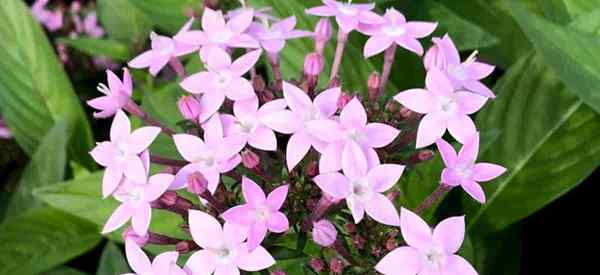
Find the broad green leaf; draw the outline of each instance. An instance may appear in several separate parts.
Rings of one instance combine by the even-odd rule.
[[[574,187],[587,177],[600,163],[600,116],[588,107],[564,86],[552,70],[546,66],[540,56],[531,54],[517,62],[500,81],[496,87],[498,94],[497,99],[489,103],[478,116],[477,125],[481,131],[491,128],[498,128],[501,134],[495,142],[481,155],[480,160],[501,164],[509,169],[504,175],[495,181],[483,184],[487,195],[487,203],[480,205],[466,198],[469,228],[479,231],[500,230],[538,210]]]
[[[77,38],[63,38],[58,40],[59,43],[62,43],[74,48],[88,55],[96,57],[97,56],[101,56],[110,58],[114,60],[122,61],[126,61],[131,58],[131,54],[126,44],[124,44],[115,40],[103,39],[87,37],[79,37]]]
[[[563,0],[567,10],[571,17],[576,19],[580,16],[586,14],[591,11],[599,7],[600,7],[600,0]],[[539,0],[542,1],[544,0]]]
[[[521,259],[522,251],[521,236],[519,226],[515,225],[499,232],[488,235],[467,235],[459,254],[469,261],[473,265],[480,275],[508,275],[521,274]]]
[[[48,270],[82,254],[96,246],[100,242],[101,238],[95,226],[88,222],[53,208],[48,207],[35,209],[0,226],[0,274],[34,275]]]
[[[188,19],[186,13],[194,10],[200,8],[201,4],[196,0],[142,0],[144,1],[136,0],[130,0],[135,6],[151,20],[153,25],[174,35],[185,23]]]
[[[565,0],[537,0],[543,11],[544,17],[549,20],[557,24],[561,25],[565,25],[571,22],[572,19],[566,5]]]
[[[109,241],[104,248],[100,260],[99,266],[96,275],[105,275],[124,274],[130,272],[127,261],[125,257],[119,248],[115,243]]]
[[[149,89],[145,89],[143,99],[142,106],[150,116],[157,119],[174,129],[177,128],[177,123],[184,120],[179,111],[178,106],[178,102],[179,98],[186,94],[179,85],[178,83],[172,83],[153,90]]]
[[[593,109],[600,113],[600,93],[597,88],[600,87],[600,56],[596,53],[600,46],[600,39],[595,35],[578,31],[572,28],[564,27],[554,24],[528,12],[522,8],[519,4],[513,3],[512,8],[513,14],[528,37],[540,52],[549,66],[555,70],[560,78],[569,86],[570,90],[576,94],[587,104]]]
[[[600,5],[595,9],[588,13],[581,15],[573,22],[572,22],[570,26],[578,30],[592,34],[597,35],[595,36],[600,37]]]
[[[87,273],[83,272],[73,268],[66,266],[61,266],[50,271],[42,273],[41,275],[87,275]]]
[[[148,36],[151,29],[152,24],[151,20],[132,3],[140,0],[96,0],[97,7],[98,19],[108,34],[110,39],[114,39],[126,43],[132,43],[136,46],[141,46]],[[167,11],[168,7],[162,7]]]
[[[0,107],[3,118],[9,126],[17,142],[28,154],[32,154],[42,138],[55,122],[63,119],[67,119],[75,137],[69,144],[70,152],[75,159],[89,167],[94,165],[87,153],[94,143],[89,125],[79,101],[67,76],[58,61],[51,46],[39,25],[32,17],[27,6],[20,0],[4,0],[0,6],[0,36],[2,40],[0,44],[0,98]]]

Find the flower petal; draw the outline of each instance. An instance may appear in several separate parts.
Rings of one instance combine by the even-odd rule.
[[[216,72],[222,69],[228,68],[231,66],[232,62],[230,55],[220,47],[211,47],[209,51],[209,53],[207,63],[207,69],[212,72]]]
[[[381,34],[375,34],[369,38],[365,44],[363,52],[365,58],[368,58],[383,52],[384,51],[390,47],[394,41],[393,39],[388,36]]]
[[[472,114],[478,111],[483,107],[486,102],[488,98],[471,92],[463,91],[457,91],[455,94],[455,98],[459,106],[459,111],[464,114]]]
[[[423,114],[429,113],[434,110],[434,106],[436,106],[436,100],[432,93],[426,90],[422,89],[409,89],[398,94],[393,98],[404,106],[413,111],[418,113]]]
[[[127,204],[122,204],[115,209],[115,211],[111,215],[104,226],[101,234],[106,234],[112,232],[116,230],[122,226],[130,219],[133,214],[133,209]]]
[[[115,116],[111,125],[110,134],[110,138],[112,142],[117,142],[125,139],[129,136],[131,131],[131,127],[130,122],[127,116],[123,111],[120,110],[116,112]]]
[[[220,92],[211,93],[203,94],[199,101],[200,105],[200,112],[198,116],[198,122],[203,123],[217,112],[220,108],[225,100],[225,95]]]
[[[471,275],[478,275],[477,271],[474,269],[472,265],[463,258],[457,255],[450,255],[447,261],[445,270],[444,275],[446,274],[451,275],[449,274]]]
[[[255,148],[267,151],[275,151],[277,148],[277,140],[274,132],[270,129],[265,126],[261,125],[256,128],[256,129],[251,135],[248,141],[249,145]]]
[[[364,217],[364,215],[365,211],[363,206],[360,202],[356,200],[354,196],[347,196],[346,201],[347,205],[351,212],[354,220],[354,223],[357,224],[361,222]]]
[[[417,215],[406,208],[402,208],[400,216],[400,226],[402,235],[407,244],[414,248],[421,249],[426,249],[430,246],[432,239],[432,232],[431,228],[427,225],[423,219]]]
[[[151,202],[157,200],[169,187],[173,181],[175,177],[171,174],[159,173],[161,174],[156,174],[150,177],[148,181],[148,185],[145,191],[145,201]]]
[[[457,157],[458,162],[463,164],[468,165],[474,164],[477,158],[479,150],[479,134],[476,132],[475,134],[471,136],[468,140],[463,146],[458,154],[458,159]]]
[[[417,135],[416,148],[422,148],[428,146],[432,144],[442,137],[446,130],[446,122],[443,117],[434,113],[431,113],[424,116],[421,121],[418,127]]]
[[[501,175],[506,172],[506,168],[502,167],[502,166],[490,163],[476,163],[472,168],[473,175],[472,176],[475,181],[479,182],[483,182],[490,181]]]
[[[303,113],[311,111],[312,103],[310,99],[306,93],[294,85],[284,81],[283,84],[283,91],[284,97],[289,107],[293,112],[298,113]]]
[[[357,18],[353,16],[336,16],[336,21],[339,27],[343,32],[348,33],[352,32],[352,31],[358,27],[359,22]]]
[[[367,178],[371,187],[373,191],[380,193],[384,192],[388,190],[394,186],[399,180],[404,170],[405,166],[396,164],[384,164],[375,167],[368,172]]]
[[[495,66],[479,62],[472,62],[467,68],[467,73],[469,77],[469,78],[477,80],[483,79],[493,73]]]
[[[357,98],[353,98],[342,110],[340,116],[340,120],[343,125],[347,127],[351,127],[360,128],[364,127],[367,123],[367,115],[365,110],[363,106]]]
[[[277,132],[285,134],[291,134],[297,131],[300,127],[300,118],[294,113],[288,110],[283,110],[264,115],[259,119],[263,124]]]
[[[295,166],[301,161],[311,148],[311,141],[310,136],[302,132],[298,132],[293,134],[290,138],[287,145],[286,154],[286,161],[289,171],[292,171]]]
[[[224,234],[221,226],[217,220],[213,217],[206,213],[198,210],[190,210],[189,215],[189,222],[190,232],[194,241],[201,247],[206,249],[209,248],[219,248],[223,242]]]
[[[465,216],[460,216],[458,217],[454,217],[448,218],[439,223],[433,230],[433,240],[438,243],[441,244],[444,250],[448,254],[455,254],[460,248],[463,242],[465,233]]]
[[[153,62],[154,60],[154,54],[152,50],[149,50],[142,53],[136,57],[132,60],[128,62],[128,66],[132,68],[137,68],[137,69],[149,67]]]
[[[417,39],[410,37],[405,36],[401,36],[397,38],[396,37],[395,41],[397,44],[406,49],[417,54],[417,55],[422,56],[424,52],[424,50],[421,44]]]
[[[226,222],[238,225],[242,225],[247,226],[251,225],[256,222],[256,216],[252,215],[252,211],[255,211],[253,207],[247,204],[239,205],[231,208],[225,211],[221,216]]]
[[[263,191],[260,186],[250,179],[244,176],[242,179],[242,189],[244,197],[247,203],[253,206],[263,206],[266,202],[266,197]]]
[[[203,156],[203,152],[207,151],[209,149],[204,142],[198,137],[193,135],[187,134],[177,134],[172,136],[177,149],[179,153],[182,157],[188,161],[192,162],[196,161]]]
[[[267,224],[269,231],[276,233],[281,233],[285,232],[289,230],[289,222],[286,216],[281,212],[276,212],[272,213],[269,219]]]
[[[440,96],[450,97],[454,91],[454,89],[451,83],[448,78],[443,72],[436,68],[432,68],[427,72],[426,81],[426,86],[427,90],[433,93],[439,97]]]
[[[366,175],[368,170],[368,165],[366,157],[359,145],[352,141],[348,141],[345,145],[342,154],[342,169],[345,175],[351,180],[358,179]]]
[[[275,260],[267,250],[263,246],[258,246],[257,248],[247,253],[241,252],[236,259],[236,263],[239,268],[245,271],[258,271],[269,267],[275,264]],[[242,244],[240,247],[239,251],[247,251],[246,245]]]
[[[400,132],[400,131],[389,125],[381,123],[370,123],[365,126],[366,136],[365,144],[373,148],[380,148],[384,147],[393,142]]]
[[[208,84],[212,82],[214,74],[210,72],[199,72],[188,77],[183,80],[179,85],[186,91],[194,94],[198,94],[208,92],[210,87]]]
[[[143,203],[135,209],[135,213],[131,219],[133,229],[137,235],[142,236],[147,235],[150,224],[152,211],[151,207],[149,203]]]
[[[322,153],[319,162],[319,169],[320,173],[325,173],[334,172],[338,171],[342,169],[341,162],[342,154],[344,146],[343,142],[330,143]]]
[[[337,172],[327,173],[321,174],[316,176],[313,180],[322,191],[332,197],[336,199],[343,199],[348,197],[351,193],[351,184],[348,178],[342,174]]]
[[[259,222],[250,227],[248,234],[247,247],[249,251],[256,249],[265,238],[268,230],[266,223],[263,223]]]
[[[334,9],[324,5],[325,6],[321,6],[315,7],[305,10],[305,13],[308,14],[313,15],[326,17],[333,16],[336,14]]]
[[[256,64],[260,57],[262,53],[263,52],[259,49],[260,50],[255,50],[246,54],[245,54],[237,59],[233,62],[230,68],[232,72],[238,76],[242,76],[243,75],[247,72]]]
[[[314,105],[320,112],[323,118],[328,118],[334,115],[337,110],[337,103],[339,98],[341,94],[341,87],[334,87],[336,88],[331,88],[324,91],[320,93],[315,97],[314,101]]]
[[[449,143],[442,139],[438,139],[436,142],[437,147],[440,154],[444,162],[446,167],[453,167],[456,165],[457,159],[457,154],[455,150]]]
[[[466,180],[461,183],[461,187],[473,198],[482,204],[486,202],[486,199],[485,194],[482,188],[477,182],[470,180]]]
[[[422,269],[422,264],[420,260],[419,255],[417,250],[411,247],[407,246],[403,246],[395,249],[382,258],[375,267],[377,271],[386,275],[415,275]]]
[[[230,84],[225,91],[226,96],[230,99],[234,101],[241,100],[247,100],[256,97],[256,94],[252,85],[247,79],[240,77],[235,77],[231,80]]]
[[[147,179],[147,171],[141,159],[137,156],[132,156],[134,157],[131,157],[127,160],[126,165],[124,172],[125,177],[126,177],[131,180],[138,183],[145,183]]]
[[[492,98],[493,99],[496,97],[492,90],[482,83],[478,81],[468,81],[463,83],[464,88],[470,91],[488,98]]]
[[[405,26],[407,30],[413,37],[418,38],[423,38],[432,34],[437,27],[438,23],[426,22],[413,21],[405,23]]]
[[[157,127],[152,127],[148,126],[146,127],[142,127],[133,131],[129,137],[128,140],[129,149],[136,154],[140,153],[148,148],[153,141],[154,141],[161,131],[161,128]]]
[[[267,203],[269,207],[272,211],[277,211],[281,208],[285,201],[288,193],[289,186],[287,185],[283,185],[273,190],[267,197]]]
[[[123,176],[123,169],[119,166],[110,166],[105,169],[103,177],[102,188],[103,198],[106,198],[112,194],[116,190],[120,183]]]
[[[364,205],[366,211],[368,215],[378,222],[386,225],[395,226],[400,226],[400,219],[397,211],[394,205],[385,195],[378,193],[373,193],[370,201]]]
[[[447,125],[448,130],[455,139],[462,144],[469,142],[477,133],[476,127],[473,121],[469,116],[465,115],[458,115],[448,120]],[[459,154],[459,160],[460,158],[460,152]]]
[[[343,139],[343,135],[340,135],[344,130],[342,125],[337,121],[329,119],[322,119],[320,120],[314,120],[305,122],[305,126],[308,133],[315,138],[327,143],[337,142]]]
[[[235,116],[239,119],[241,119],[247,117],[254,117],[257,115],[259,104],[258,98],[257,97],[253,97],[253,98],[246,100],[235,101],[233,105],[233,112]]]
[[[180,268],[176,266],[178,256],[178,252],[174,251],[170,251],[172,252],[165,252],[160,254],[155,257],[152,263],[152,270],[153,270],[155,274],[164,274],[175,275],[171,272],[171,268],[173,267]]]
[[[136,242],[128,238],[125,243],[125,249],[127,260],[132,270],[138,274],[142,274],[146,273],[151,272],[151,263],[149,259],[142,249],[138,246]]]
[[[184,269],[190,274],[212,274],[216,267],[214,256],[209,250],[201,250],[192,254],[186,263]]]
[[[241,33],[245,31],[249,27],[252,22],[254,18],[254,10],[252,9],[244,9],[238,14],[237,14],[233,17],[227,22],[227,26],[235,33]]]
[[[203,15],[201,20],[202,28],[205,31],[209,31],[211,32],[215,30],[220,30],[226,27],[225,22],[225,21],[221,12],[222,11],[216,11],[209,8],[205,8],[203,12]]]

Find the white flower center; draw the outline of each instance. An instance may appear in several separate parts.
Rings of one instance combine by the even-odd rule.
[[[233,262],[237,256],[237,252],[235,248],[227,247],[221,247],[221,248],[213,250],[213,252],[216,257],[217,262],[223,265],[227,265]]]
[[[394,25],[390,26],[387,26],[382,28],[382,32],[388,36],[395,37],[397,37],[405,34],[406,33],[406,29],[403,27],[401,26]]]
[[[229,30],[226,29],[212,34],[211,35],[211,41],[217,44],[224,44],[228,42],[233,37],[233,33]]]
[[[138,186],[131,188],[128,193],[129,199],[129,200],[132,204],[137,205],[143,202],[144,190],[144,189]]]
[[[250,119],[241,119],[239,122],[240,127],[243,133],[249,134],[253,132],[255,132],[254,131],[256,127],[256,123],[254,120]]]
[[[115,157],[118,162],[122,162],[125,161],[130,154],[129,147],[125,142],[118,142],[116,145],[116,155]]]
[[[214,166],[216,163],[217,162],[214,156],[212,155],[204,155],[206,156],[197,157],[199,158],[195,159],[193,163],[199,164],[203,164],[206,168],[210,168]]]
[[[472,175],[472,171],[470,166],[466,165],[459,165],[454,168],[456,175],[462,178],[468,178]]]
[[[468,79],[468,77],[466,71],[464,67],[459,65],[451,69],[450,74],[456,79],[460,81],[464,81]]]
[[[261,38],[264,40],[270,40],[281,39],[283,36],[282,32],[278,31],[274,30],[276,31],[269,31],[263,34]]]
[[[364,202],[368,201],[371,197],[372,195],[372,191],[366,178],[362,178],[352,182],[352,193],[359,201]]]
[[[426,251],[421,255],[423,264],[428,267],[437,271],[441,270],[444,266],[446,262],[446,255],[441,248],[435,247]]]
[[[171,55],[174,52],[175,48],[175,44],[173,40],[167,37],[158,35],[154,33],[151,34],[152,45],[152,49],[158,52],[160,55],[165,56]]]
[[[443,98],[441,101],[441,110],[445,113],[449,115],[455,114],[458,109],[458,105],[456,101],[452,98]]]
[[[228,87],[230,83],[232,78],[230,73],[222,71],[217,73],[213,80],[213,85],[219,88],[223,88]]]
[[[271,211],[265,206],[261,206],[263,207],[258,207],[254,210],[256,211],[255,213],[258,220],[262,222],[266,222],[269,218],[271,214]]]
[[[353,128],[352,129],[348,129],[346,132],[346,138],[354,141],[359,144],[362,144],[365,139],[366,139],[366,135],[361,131],[359,129]]]
[[[340,4],[339,9],[339,11],[343,14],[347,16],[354,16],[358,14],[358,10],[349,3],[347,4]]]

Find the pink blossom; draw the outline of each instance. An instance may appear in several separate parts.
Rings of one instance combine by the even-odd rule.
[[[321,152],[325,149],[326,143],[315,138],[308,130],[306,126],[309,122],[326,120],[332,117],[337,110],[336,104],[341,93],[340,87],[333,88],[322,92],[312,101],[307,94],[295,86],[287,82],[283,82],[283,92],[285,100],[290,109],[281,111],[274,112],[263,117],[262,122],[270,128],[278,132],[292,135],[288,142],[286,152],[286,160],[288,168],[291,171],[303,158],[308,152],[312,146],[317,150]]]
[[[3,119],[0,118],[0,139],[8,139],[12,138],[12,134],[10,130],[6,124]]]
[[[104,173],[102,191],[103,197],[107,197],[115,191],[124,176],[127,178],[136,182],[146,182],[147,175],[147,171],[142,160],[139,155],[148,148],[161,131],[159,127],[143,127],[131,132],[130,122],[126,114],[119,110],[115,116],[110,131],[110,141],[100,142],[90,153],[96,162],[106,168]]]
[[[60,8],[55,11],[51,11],[45,8],[49,0],[36,0],[33,4],[31,8],[32,15],[51,32],[56,31],[63,26],[63,12]]]
[[[378,24],[383,23],[383,19],[378,15],[370,10],[375,8],[375,3],[365,4],[360,4],[344,3],[331,0],[321,0],[326,5],[311,8],[305,11],[308,14],[325,17],[336,16],[336,21],[342,31],[346,33],[349,33],[357,28],[361,24]]]
[[[479,80],[488,76],[494,71],[495,67],[488,64],[476,61],[476,52],[465,61],[461,63],[459,53],[450,36],[447,34],[442,38],[433,38],[434,45],[429,49],[424,61],[425,65],[428,70],[434,67],[444,72],[452,84],[455,90],[464,89],[479,94],[488,98],[496,98],[493,92]]]
[[[256,18],[260,20],[268,20],[275,21],[279,19],[271,14],[273,8],[269,7],[264,7],[262,8],[254,9],[254,18]],[[248,10],[252,10],[251,8],[241,7],[242,8],[232,9],[234,10],[229,10],[225,16],[226,19],[230,19],[235,17],[248,11]]]
[[[187,275],[177,264],[178,253],[174,251],[172,252],[166,252],[159,254],[151,263],[150,260],[141,248],[132,240],[127,240],[125,244],[125,250],[127,259],[130,266],[136,274],[141,275]],[[133,275],[132,273],[123,275]]]
[[[85,18],[83,22],[83,31],[90,36],[96,38],[102,37],[104,34],[104,29],[100,26],[98,25],[96,12],[90,12]]]
[[[232,208],[223,213],[222,216],[226,222],[243,226],[248,228],[248,239],[247,248],[251,251],[257,248],[264,239],[268,231],[276,233],[282,233],[288,231],[289,227],[289,222],[285,214],[279,211],[285,201],[288,191],[288,185],[281,186],[275,189],[266,197],[264,192],[255,182],[244,176],[242,179],[242,190],[246,203]]]
[[[199,102],[195,97],[191,95],[187,95],[180,98],[178,102],[178,108],[180,113],[185,119],[193,121],[196,121],[198,116],[199,115],[201,111],[201,107]]]
[[[321,246],[325,247],[329,247],[333,245],[337,238],[337,231],[334,225],[329,221],[324,219],[313,223],[312,236],[314,241]]]
[[[194,241],[203,249],[194,253],[187,262],[184,269],[189,273],[194,274],[203,274],[232,275],[239,274],[240,270],[252,272],[265,269],[275,264],[275,260],[265,248],[260,245],[253,250],[248,250],[248,244],[244,242],[245,236],[238,226],[227,223],[222,227],[215,218],[203,212],[195,210],[190,210],[189,218],[190,231]]]
[[[169,62],[173,58],[191,53],[197,50],[197,46],[192,45],[178,39],[182,34],[187,32],[190,29],[194,19],[193,18],[188,21],[176,35],[172,38],[165,36],[159,35],[153,32],[150,34],[151,44],[151,49],[140,54],[128,63],[129,67],[134,68],[149,68],[150,73],[154,76],[158,74]]]
[[[458,155],[452,146],[441,138],[436,143],[446,167],[442,172],[441,179],[442,183],[452,186],[456,186],[460,185],[468,194],[480,203],[485,203],[486,199],[485,194],[478,182],[483,182],[490,181],[503,174],[507,169],[499,165],[488,163],[475,163],[478,154],[479,146],[479,135],[477,132],[461,149]]]
[[[343,151],[342,162],[343,174],[338,172],[323,173],[313,179],[323,192],[335,199],[345,199],[349,209],[351,210],[355,223],[359,223],[363,218],[365,212],[375,220],[383,224],[395,226],[399,224],[398,214],[392,202],[382,193],[392,188],[399,179],[403,172],[405,166],[393,164],[385,164],[376,166],[369,170],[367,160],[361,148],[355,143],[350,143]]]
[[[222,105],[226,97],[235,101],[251,99],[256,96],[251,83],[242,76],[252,68],[258,60],[261,54],[261,50],[253,51],[242,56],[233,62],[228,54],[223,50],[219,48],[213,48],[207,58],[207,70],[193,75],[185,79],[180,84],[182,88],[191,93],[203,95],[200,99],[201,111],[198,118],[201,123],[218,111]]]
[[[313,32],[298,30],[293,30],[296,24],[296,20],[295,16],[292,16],[275,23],[269,27],[263,24],[255,22],[252,23],[246,32],[255,38],[266,52],[271,53],[276,53],[280,51],[284,48],[286,40],[310,36],[312,36]]]
[[[369,34],[371,36],[366,43],[364,49],[364,56],[368,58],[384,51],[395,43],[396,44],[406,49],[419,55],[423,55],[423,47],[417,39],[419,38],[423,38],[431,34],[437,26],[437,23],[423,22],[407,22],[404,16],[399,12],[393,8],[389,8],[384,15],[385,23],[378,25]]]
[[[122,82],[111,70],[106,70],[108,82],[108,87],[101,82],[96,89],[105,95],[88,101],[87,102],[88,105],[100,111],[94,113],[94,117],[99,118],[106,118],[112,116],[128,104],[132,95],[132,80],[127,68],[123,68],[123,78]]]
[[[188,176],[195,172],[200,172],[208,182],[208,188],[210,192],[214,194],[218,186],[220,178],[220,174],[228,172],[234,169],[241,161],[239,153],[245,144],[245,140],[237,135],[225,137],[223,133],[223,125],[218,114],[209,119],[203,126],[204,132],[204,141],[197,136],[186,134],[178,134],[173,136],[174,141],[177,148],[182,157],[190,163],[178,171],[174,182],[169,189],[179,189],[187,187]]]
[[[465,227],[465,221],[464,216],[448,218],[439,223],[433,230],[418,216],[405,208],[401,208],[400,223],[402,235],[408,246],[404,246],[397,248],[385,256],[375,267],[377,271],[387,275],[422,275],[437,274],[460,275],[477,275],[476,270],[463,258],[455,254],[459,249],[464,239]]]
[[[409,109],[418,113],[425,114],[420,123],[417,132],[416,148],[421,148],[432,144],[443,136],[447,129],[454,138],[463,144],[477,132],[476,127],[469,115],[474,113],[481,109],[487,100],[484,96],[461,90],[455,92],[453,87],[445,74],[436,68],[433,68],[428,71],[426,79],[426,89],[412,89],[404,91],[395,96],[394,99]]]

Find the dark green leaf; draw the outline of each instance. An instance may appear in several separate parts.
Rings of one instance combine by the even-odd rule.
[[[109,241],[104,248],[100,260],[99,266],[96,275],[105,275],[124,274],[130,272],[127,261],[125,257],[117,245]]]
[[[520,231],[518,226],[512,226],[502,231],[489,235],[482,235],[468,236],[463,244],[462,253],[471,253],[466,255],[469,262],[473,265],[480,275],[508,275],[521,274],[521,240]],[[468,252],[466,250],[472,250]]]
[[[87,273],[85,273],[76,269],[66,266],[62,266],[60,267],[59,267],[47,272],[45,272],[42,274],[40,275],[87,275]]]
[[[201,4],[196,0],[146,0],[142,1],[134,0],[130,2],[132,3],[151,20],[154,25],[174,35],[185,23],[188,19],[186,13],[194,10],[200,8]]]
[[[141,45],[147,38],[151,29],[152,23],[150,19],[135,6],[131,0],[96,0],[97,6],[98,20],[105,29],[111,39],[113,39],[127,43],[132,43],[135,45]],[[166,11],[167,7],[163,7]]]
[[[115,40],[102,39],[87,37],[80,37],[72,39],[68,38],[59,39],[58,42],[65,44],[78,50],[88,55],[93,56],[101,56],[110,58],[114,60],[121,61],[127,61],[131,58],[131,54],[127,46]]]

